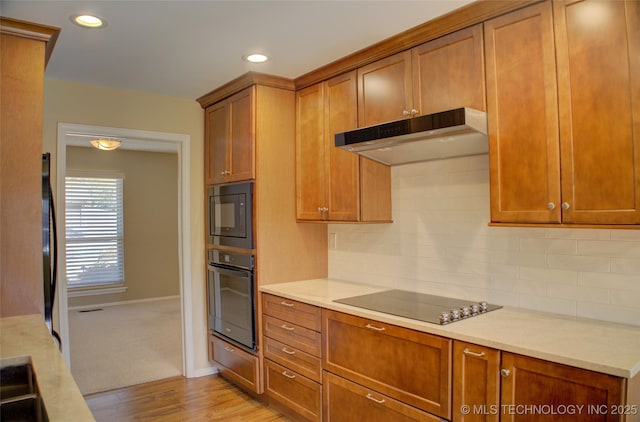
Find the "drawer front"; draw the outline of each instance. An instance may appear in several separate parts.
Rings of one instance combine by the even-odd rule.
[[[447,419],[451,419],[451,357],[452,341],[449,339],[325,309],[322,311],[325,336],[323,355],[323,369],[428,412]]]
[[[307,419],[313,421],[321,421],[322,397],[322,390],[321,385],[275,363],[269,360],[264,360],[264,375],[266,392],[270,400],[274,400],[279,402]]]
[[[321,310],[317,307],[289,299],[262,293],[262,307],[263,313],[285,321],[292,322],[298,325],[314,331],[320,331],[321,325]]]
[[[320,358],[265,336],[264,341],[264,357],[269,359],[319,383],[321,382],[322,374]]]
[[[434,416],[374,391],[366,388],[325,371],[323,383],[324,405],[323,410],[326,422],[359,421],[382,421],[386,422],[429,421],[441,421],[439,417]]]
[[[211,352],[212,358],[222,366],[219,368],[221,375],[234,381],[250,391],[260,394],[262,393],[261,383],[259,381],[259,376],[260,372],[259,367],[258,358],[251,354],[214,336],[210,336]]]
[[[266,336],[303,351],[317,357],[321,357],[321,333],[308,329],[293,323],[278,319],[265,315],[263,318],[263,334]]]

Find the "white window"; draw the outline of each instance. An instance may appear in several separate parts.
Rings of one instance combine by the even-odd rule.
[[[73,177],[69,176],[65,178],[66,213],[66,273],[68,288],[104,287],[124,284],[123,219],[123,178],[119,175],[106,177]]]

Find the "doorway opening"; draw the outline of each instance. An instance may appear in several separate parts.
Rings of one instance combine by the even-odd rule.
[[[194,374],[193,328],[191,307],[192,301],[191,274],[190,197],[189,163],[190,151],[190,135],[169,133],[63,123],[58,123],[58,130],[56,158],[57,174],[56,178],[58,215],[60,233],[64,232],[65,224],[65,181],[68,159],[67,147],[80,146],[87,146],[90,140],[97,135],[104,137],[116,138],[122,141],[121,148],[135,152],[156,152],[177,154],[177,200],[175,205],[177,214],[175,221],[177,232],[177,244],[179,288],[179,294],[174,297],[179,312],[182,356],[181,373],[188,377]],[[56,300],[58,321],[57,325],[62,341],[62,355],[71,368],[70,328],[69,323],[69,288],[66,277],[66,247],[65,236],[59,236],[58,271],[59,289]]]

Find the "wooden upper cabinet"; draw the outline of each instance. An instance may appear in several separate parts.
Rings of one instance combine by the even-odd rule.
[[[226,99],[207,107],[206,111],[205,132],[205,180],[208,185],[254,179],[255,172],[255,87],[252,86]]]
[[[311,86],[296,93],[296,113],[297,121],[296,141],[297,191],[297,220],[318,221],[391,221],[390,177],[389,167],[335,147],[334,138],[335,133],[357,128],[356,72],[352,71],[319,84]]]
[[[476,25],[426,43],[412,49],[413,85],[413,108],[421,114],[427,114],[444,111],[461,107],[470,107],[482,111],[486,110],[485,99],[484,54],[482,25]]]
[[[563,221],[571,223],[640,224],[640,3],[636,1],[621,2],[569,1],[554,3],[555,30],[558,66],[558,86],[562,178]]]
[[[561,222],[560,201],[560,172],[555,50],[554,46],[552,12],[550,3],[540,3],[485,22],[486,78],[489,140],[491,215],[492,222],[533,223],[557,223]]]
[[[434,40],[411,49],[377,61],[358,69],[358,123],[360,127],[462,107],[470,107],[485,111],[484,66],[483,54],[482,25],[477,25]]]
[[[411,117],[412,104],[411,57],[411,51],[405,51],[383,59],[357,69],[358,91],[358,127],[364,127],[381,123]]]

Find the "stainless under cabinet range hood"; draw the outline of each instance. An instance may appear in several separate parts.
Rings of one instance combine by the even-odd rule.
[[[459,108],[442,112],[362,128],[335,134],[335,146],[364,156],[384,164],[393,165],[488,153],[487,117],[485,112],[469,108]]]

